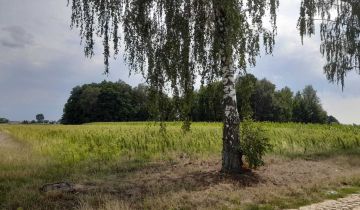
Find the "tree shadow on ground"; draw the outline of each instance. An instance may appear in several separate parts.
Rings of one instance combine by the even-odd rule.
[[[101,205],[108,198],[127,203],[135,207],[140,209],[144,207],[142,202],[147,200],[160,199],[158,202],[165,202],[161,199],[181,199],[190,200],[186,196],[192,195],[196,196],[197,192],[216,192],[216,195],[203,194],[211,197],[207,205],[212,205],[220,199],[226,200],[229,199],[229,193],[234,192],[236,195],[241,194],[241,199],[250,199],[261,200],[261,196],[265,196],[263,192],[277,192],[282,189],[286,192],[301,188],[305,185],[312,186],[323,182],[324,180],[336,182],[337,177],[351,177],[359,173],[359,164],[355,162],[353,164],[348,161],[354,156],[343,156],[317,160],[295,159],[290,159],[272,156],[266,159],[266,165],[256,170],[251,171],[249,170],[239,174],[225,174],[220,172],[221,162],[219,159],[200,160],[182,160],[175,162],[158,162],[154,163],[124,162],[119,163],[100,176],[93,176],[86,173],[85,179],[76,179],[74,195],[77,198],[86,200],[95,206]],[[61,195],[52,201],[56,203],[61,202]]]
[[[245,170],[241,173],[237,174],[227,174],[220,172],[220,163],[186,163],[181,165],[161,164],[149,165],[142,168],[133,168],[124,175],[123,173],[119,173],[115,176],[109,177],[97,182],[89,182],[79,185],[79,192],[86,194],[89,193],[97,193],[108,194],[119,197],[126,200],[134,200],[143,199],[150,196],[160,196],[164,194],[182,191],[199,191],[208,189],[219,184],[230,184],[239,188],[251,187],[263,182],[262,178],[256,173],[250,170]]]

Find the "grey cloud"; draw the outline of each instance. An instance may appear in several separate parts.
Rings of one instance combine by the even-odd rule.
[[[2,46],[12,48],[23,48],[34,43],[34,39],[33,35],[29,33],[23,28],[19,26],[6,26],[8,27],[3,27],[2,30],[4,33],[3,37],[0,37],[0,42]]]
[[[32,60],[26,59],[20,59],[10,64],[4,65],[0,65],[0,96],[1,100],[0,115],[13,120],[29,120],[34,119],[36,113],[43,113],[48,120],[59,120],[62,114],[63,106],[70,94],[71,89],[75,86],[93,82],[99,82],[106,80],[116,81],[121,79],[134,86],[143,81],[140,75],[134,75],[129,78],[126,66],[120,58],[118,62],[113,61],[111,74],[107,76],[103,74],[103,66],[102,62],[98,63],[93,60],[85,59],[82,55],[80,48],[78,54],[70,54],[48,51],[49,56],[56,58],[47,60],[44,64],[39,66],[33,64]],[[100,58],[101,62],[102,55],[97,55],[95,60]]]

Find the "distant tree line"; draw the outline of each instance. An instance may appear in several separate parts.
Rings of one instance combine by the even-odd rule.
[[[25,124],[57,124],[60,122],[56,121],[45,120],[45,118],[44,114],[38,114],[35,116],[36,120],[30,120],[32,121],[26,120],[25,120],[20,123]]]
[[[124,82],[120,81],[116,83],[104,81],[98,84],[94,83],[76,87],[71,91],[71,95],[65,105],[63,115],[61,121],[64,124],[79,124],[91,122],[105,122],[128,121],[145,121],[149,119],[148,97],[146,85],[139,85],[138,87],[134,88]]]
[[[9,120],[5,118],[0,118],[0,124],[10,123],[9,122]]]
[[[73,88],[70,96],[64,107],[64,111],[61,121],[64,124],[79,124],[93,122],[146,121],[155,119],[152,116],[151,100],[148,87],[142,84],[134,88],[122,81],[116,82],[104,81],[98,84],[97,83],[87,84]],[[313,123],[339,123],[335,117],[327,115],[326,111],[322,107],[318,96],[312,86],[306,86],[302,92],[298,92],[294,95],[290,88],[286,87],[277,91],[275,85],[266,79],[259,80],[251,74],[247,74],[246,76],[238,77],[236,81],[238,108],[241,118],[250,117],[257,121],[290,122]],[[194,91],[192,98],[191,117],[193,121],[206,121],[210,122],[221,121],[223,117],[222,98],[223,100],[223,86],[221,82],[214,82],[207,85],[201,86],[199,90]],[[164,97],[162,110],[165,120],[170,121],[179,120],[180,112],[178,101],[170,97]]]
[[[258,80],[253,74],[249,74],[237,78],[236,83],[238,105],[238,109],[240,114],[240,118],[250,117],[257,121],[288,122],[313,123],[325,124],[328,123],[339,123],[335,117],[327,115],[321,104],[316,92],[312,86],[306,86],[303,90],[296,93],[295,95],[289,87],[282,88],[281,90],[276,90],[276,86],[266,79]],[[223,86],[221,82],[215,82],[206,86],[202,86],[194,95],[194,105],[192,117],[193,121],[221,121],[223,113],[221,110],[222,105],[221,100],[222,98]]]
[[[41,123],[35,120],[24,120],[20,123],[23,124],[59,124],[59,121],[55,121],[45,120],[42,122]]]

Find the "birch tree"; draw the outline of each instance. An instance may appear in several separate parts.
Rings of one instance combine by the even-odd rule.
[[[119,54],[120,45],[124,42],[124,56],[132,72],[138,72],[143,74],[147,81],[159,106],[161,106],[161,98],[166,87],[170,87],[175,98],[182,98],[184,102],[181,111],[182,120],[189,122],[191,105],[190,104],[195,79],[198,75],[204,83],[222,78],[224,86],[224,113],[222,167],[223,172],[240,172],[243,165],[240,145],[239,126],[240,121],[237,106],[235,86],[235,73],[246,71],[249,66],[255,66],[257,57],[263,47],[264,52],[271,53],[275,43],[274,39],[276,32],[276,11],[279,4],[278,0],[68,0],[72,10],[72,26],[80,29],[80,35],[84,44],[84,51],[86,56],[90,57],[94,55],[95,37],[97,36],[102,38],[105,72],[109,72],[109,60],[110,56]],[[265,21],[269,21],[268,28],[265,27]]]
[[[344,88],[344,81],[346,76],[350,71],[354,70],[360,73],[360,4],[359,0],[302,0],[298,25],[301,37],[314,35],[316,30],[316,22],[319,22],[321,42],[320,50],[327,62],[324,67],[324,71],[327,77],[330,81],[340,83]]]

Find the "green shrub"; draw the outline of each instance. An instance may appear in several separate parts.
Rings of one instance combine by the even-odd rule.
[[[270,139],[267,137],[265,132],[259,124],[255,124],[251,119],[245,119],[242,123],[240,128],[241,136],[240,144],[242,153],[245,157],[246,162],[248,163],[250,168],[256,168],[260,166],[264,165],[263,157],[267,151],[271,149]]]

